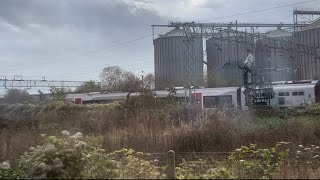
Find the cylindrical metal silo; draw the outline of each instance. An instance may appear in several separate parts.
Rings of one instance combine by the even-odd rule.
[[[206,41],[207,65],[208,87],[219,87],[238,86],[243,85],[243,73],[239,66],[242,66],[245,59],[249,53],[249,52],[254,53],[254,42],[253,37],[246,34],[247,33],[242,33],[242,35],[237,36],[233,33],[225,32],[221,32],[223,33],[218,33]]]
[[[191,42],[191,48],[189,52],[192,54],[192,58],[190,60],[190,66],[191,70],[186,71],[186,57],[187,47],[185,43],[186,39],[184,30],[177,28],[163,35],[161,35],[156,39],[154,41],[154,51],[155,73],[155,88],[158,90],[163,89],[174,86],[175,87],[183,87],[187,84],[189,80],[188,78],[190,73],[192,79],[191,80],[193,85],[196,86],[202,85],[203,81],[203,47],[202,38],[195,38],[193,42]]]
[[[310,79],[319,79],[320,77],[320,70],[319,72],[320,67],[319,58],[318,59],[319,54],[312,53],[312,51],[318,51],[313,48],[319,49],[320,45],[320,20],[318,20],[313,23],[307,26],[303,29],[299,31],[294,34],[294,40],[298,43],[297,47],[298,46],[297,50],[299,55],[296,58],[296,68],[300,71],[299,74],[299,79],[303,80]]]
[[[268,49],[270,53],[270,58],[265,60],[270,60],[270,77],[272,82],[279,81],[286,81],[293,80],[292,73],[293,72],[292,67],[292,58],[291,54],[292,52],[290,48],[289,49],[290,44],[292,41],[292,33],[289,32],[282,29],[278,29],[273,31],[269,31],[266,35],[268,43]]]
[[[264,81],[268,82],[272,81],[271,76],[271,50],[269,45],[270,43],[270,39],[262,38],[264,39],[260,39],[256,40],[255,53],[255,58],[256,72],[260,80],[260,81]]]

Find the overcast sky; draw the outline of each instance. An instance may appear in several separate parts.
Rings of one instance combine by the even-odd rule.
[[[292,6],[239,16],[219,19],[213,19],[218,17],[300,2],[304,2],[308,0],[0,0],[0,75],[7,75],[7,78],[11,78],[15,75],[23,75],[24,79],[40,79],[44,76],[49,80],[99,80],[98,76],[104,66],[117,65],[141,75],[143,69],[145,73],[153,72],[153,48],[150,24],[166,24],[170,21],[197,21],[205,19],[212,19],[212,22],[228,22],[237,20],[241,22],[292,22],[292,11],[295,7],[306,8],[313,8],[320,7],[320,0],[296,6]],[[136,41],[130,40],[150,36]],[[123,44],[121,43],[130,41],[132,42]]]

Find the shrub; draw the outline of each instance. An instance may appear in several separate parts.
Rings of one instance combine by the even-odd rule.
[[[147,158],[151,156],[151,154],[147,153],[145,154],[141,152],[136,152],[132,149],[122,149],[122,150],[111,153],[112,156],[118,161],[117,166],[119,170],[120,174],[120,178],[122,178],[129,179],[127,178],[140,179],[144,178],[153,179],[158,179],[164,177],[165,177],[165,175],[161,173],[161,167],[155,165],[156,161],[148,161],[143,158]]]
[[[65,179],[84,178],[96,178],[115,177],[116,175],[111,169],[114,163],[105,152],[104,150],[88,146],[85,142],[81,141],[83,135],[79,132],[71,136],[68,131],[62,131],[63,138],[58,138],[54,136],[47,136],[45,145],[40,145],[36,147],[32,147],[21,156],[18,160],[15,170],[17,173],[19,178],[48,178],[53,179],[61,178]]]
[[[249,146],[243,146],[239,149],[236,149],[229,157],[230,162],[237,170],[238,177],[243,178],[272,178],[274,172],[278,171],[281,164],[288,158],[289,154],[289,149],[284,147],[290,143],[286,142],[281,142],[276,144],[276,148],[264,149],[258,149],[256,144],[252,144]]]

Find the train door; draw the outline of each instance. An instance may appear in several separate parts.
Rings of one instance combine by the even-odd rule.
[[[292,104],[292,99],[291,95],[289,91],[281,91],[283,92],[278,92],[278,97],[276,97],[278,101],[277,103],[278,107],[290,107]]]
[[[75,98],[74,100],[74,104],[82,104],[82,98]]]
[[[203,105],[202,100],[202,93],[192,93],[192,97],[194,101],[199,107],[203,108],[202,103]]]
[[[242,105],[241,100],[241,88],[238,88],[237,91],[237,105],[240,110]]]
[[[315,102],[320,102],[320,81],[318,81],[318,82],[315,86]]]

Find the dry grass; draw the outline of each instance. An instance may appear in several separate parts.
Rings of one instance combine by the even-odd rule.
[[[59,102],[49,104],[33,105],[0,106],[0,117],[1,123],[0,144],[1,142],[0,155],[2,158],[11,157],[16,157],[24,152],[28,148],[38,143],[40,138],[40,134],[60,134],[61,130],[68,130],[72,133],[80,131],[91,137],[93,143],[102,144],[103,148],[109,151],[117,150],[123,148],[132,148],[137,151],[148,152],[165,152],[172,149],[178,152],[225,151],[231,151],[242,145],[247,145],[251,143],[257,143],[264,146],[269,147],[280,141],[289,141],[295,144],[320,144],[319,138],[320,123],[316,114],[320,108],[314,107],[300,111],[295,114],[289,114],[287,118],[282,117],[281,111],[257,112],[253,113],[233,111],[226,111],[218,110],[206,111],[171,108],[169,109],[157,109],[157,112],[148,110],[136,109],[138,111],[133,112],[119,105],[108,106],[104,105],[91,105],[85,106],[75,105]],[[192,118],[187,112],[192,112]]]

